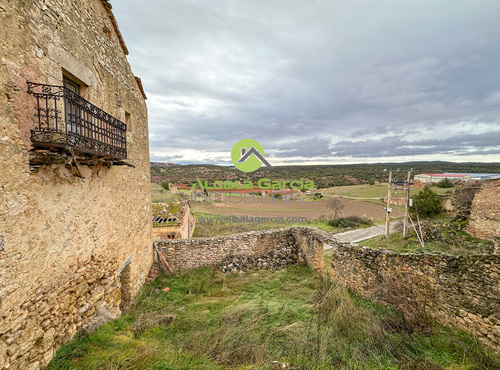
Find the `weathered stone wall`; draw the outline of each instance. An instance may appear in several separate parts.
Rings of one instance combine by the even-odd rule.
[[[455,256],[440,254],[398,254],[385,250],[376,250],[355,245],[343,244],[334,248],[331,275],[335,281],[362,296],[369,299],[394,305],[408,315],[416,315],[420,313],[428,313],[439,321],[446,324],[451,323],[474,334],[495,348],[500,350],[500,255]]]
[[[491,180],[483,182],[483,183],[479,191],[475,195],[472,204],[468,232],[475,236],[482,238],[500,237],[500,180]]]
[[[320,239],[323,235],[313,228],[305,227],[292,227],[283,229],[242,233],[223,237],[201,238],[196,238],[184,240],[159,241],[155,242],[160,251],[164,256],[174,271],[186,270],[215,265],[220,265],[224,271],[234,272],[252,268],[276,269],[294,263],[304,263],[317,270],[321,270],[323,266],[323,243]]]
[[[144,282],[153,258],[151,236],[151,211],[147,113],[143,95],[127,61],[124,50],[104,2],[100,0],[73,1],[65,0],[13,0],[0,2],[0,319],[0,368],[34,369],[45,366],[60,344],[70,339],[76,331],[102,319],[117,316],[123,297],[132,297]],[[135,167],[81,167],[84,178],[77,178],[63,165],[44,166],[35,174],[29,170],[30,130],[35,125],[34,98],[27,93],[27,81],[62,85],[63,73],[71,74],[83,83],[81,93],[83,97],[110,114],[124,121],[126,112],[132,114],[127,132],[128,159]]]
[[[322,270],[323,244],[333,246],[331,276],[338,283],[371,300],[391,304],[411,317],[425,312],[444,324],[453,324],[472,333],[495,348],[500,349],[500,256],[495,255],[455,256],[440,254],[399,254],[385,250],[378,250],[337,242],[335,236],[311,227],[292,227],[284,229],[243,233],[222,237],[198,238],[183,240],[159,241],[155,243],[174,271],[187,270],[213,265],[219,266],[223,271],[233,273],[250,269],[279,269],[291,264],[306,263],[314,269]]]

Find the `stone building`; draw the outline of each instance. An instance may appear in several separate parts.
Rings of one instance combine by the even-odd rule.
[[[184,202],[162,203],[157,203],[153,204],[152,220],[153,222],[153,238],[156,239],[158,238],[163,240],[172,239],[187,239],[192,237],[195,227],[195,216],[191,213],[190,204],[185,200]]]
[[[478,192],[476,192],[471,205],[470,220],[467,230],[468,232],[477,237],[494,240],[497,245],[500,240],[500,179],[496,179],[483,182]]]
[[[128,52],[108,2],[103,0],[0,0],[0,325],[0,369],[37,369],[45,366],[61,344],[71,339],[78,330],[90,328],[120,314],[121,310],[128,305],[145,280],[153,258],[149,161],[146,98],[139,79],[133,74],[126,58]]]

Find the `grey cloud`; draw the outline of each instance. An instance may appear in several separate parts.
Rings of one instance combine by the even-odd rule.
[[[471,2],[412,0],[403,3],[391,0],[375,2],[354,0],[304,2],[300,0],[219,0],[215,2],[189,0],[141,1],[122,0],[112,5],[130,52],[129,59],[135,73],[142,78],[148,98],[152,153],[184,149],[199,150],[221,150],[221,159],[238,139],[249,137],[256,139],[277,158],[294,157],[328,158],[335,151],[357,158],[377,158],[394,153],[433,154],[482,152],[482,148],[492,146],[491,138],[498,134],[492,129],[466,144],[452,140],[479,124],[497,122],[500,112],[498,89],[500,85],[497,62],[500,58],[500,27],[496,18],[500,11],[500,2],[483,0]],[[408,141],[422,141],[427,140],[449,140],[447,146],[437,143],[419,151],[408,145]],[[393,150],[376,143],[392,142]],[[491,150],[483,155],[496,155]]]
[[[498,154],[500,150],[499,141],[500,135],[500,131],[494,131],[494,132],[482,134],[473,134],[456,136],[446,139],[426,139],[414,141],[405,140],[402,136],[393,136],[378,140],[352,141],[342,141],[335,144],[332,154],[336,156],[362,158],[406,156],[415,156],[429,154],[433,154],[437,155],[442,154],[470,155],[477,154]]]

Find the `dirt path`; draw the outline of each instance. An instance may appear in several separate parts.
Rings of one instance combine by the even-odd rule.
[[[353,243],[357,242],[377,236],[385,233],[385,225],[377,225],[371,227],[359,229],[352,230],[342,233],[334,234],[334,237],[341,242],[348,243]],[[399,221],[395,221],[390,223],[390,232],[392,233],[396,231],[396,226]],[[331,246],[325,244],[325,250],[333,248]]]

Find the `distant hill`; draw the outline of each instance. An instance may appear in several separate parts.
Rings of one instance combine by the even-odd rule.
[[[153,167],[159,167],[161,168],[173,166],[178,165],[174,163],[162,162],[150,162],[150,166]]]
[[[458,163],[437,161],[432,162],[385,163],[367,164],[332,165],[306,165],[263,167],[252,173],[244,173],[232,167],[213,165],[182,165],[170,163],[152,162],[151,167],[152,182],[160,184],[164,181],[177,184],[192,184],[197,178],[212,182],[218,180],[249,180],[256,181],[261,178],[279,179],[284,180],[306,179],[313,180],[318,188],[326,187],[373,183],[377,181],[382,182],[387,181],[388,174],[382,170],[386,168],[394,170],[401,169],[400,173],[394,172],[392,176],[406,178],[406,170],[414,168],[413,174],[454,172],[461,173],[500,173],[500,163]]]

